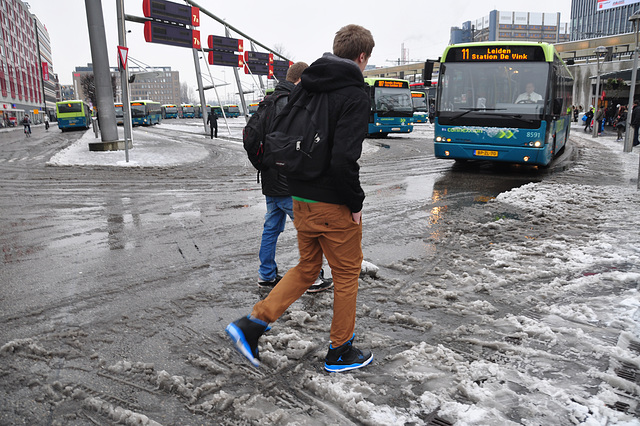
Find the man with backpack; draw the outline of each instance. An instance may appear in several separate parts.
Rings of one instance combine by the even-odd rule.
[[[261,147],[265,136],[272,126],[277,114],[281,112],[287,103],[290,93],[300,81],[301,74],[309,66],[303,62],[297,62],[290,67],[286,76],[286,80],[278,83],[273,93],[269,95],[263,100],[243,131],[243,144],[251,162],[258,169],[261,182],[262,191],[265,196],[267,208],[259,253],[260,260],[258,286],[265,288],[272,288],[283,278],[278,273],[277,264],[275,260],[276,248],[278,237],[284,231],[287,215],[293,221],[293,205],[286,178],[281,172],[274,168],[265,167],[260,157]],[[333,283],[332,279],[324,278],[324,272],[320,266],[320,273],[314,283],[307,291],[311,293],[327,290],[332,287]]]
[[[288,174],[287,181],[293,198],[294,222],[297,232],[300,257],[298,265],[288,271],[265,299],[254,305],[252,312],[227,326],[226,331],[236,348],[255,366],[259,366],[258,340],[292,303],[305,293],[321,265],[323,253],[332,269],[334,281],[333,317],[330,334],[330,343],[324,364],[326,371],[339,372],[360,368],[369,364],[374,357],[370,351],[353,347],[358,284],[363,256],[361,247],[362,233],[362,208],[365,195],[360,183],[358,161],[366,134],[370,110],[370,103],[362,75],[374,46],[373,37],[367,29],[357,25],[348,25],[337,31],[333,44],[333,54],[326,53],[303,72],[300,83],[291,94],[285,110],[299,104],[301,111],[310,105],[323,105],[323,111],[308,111],[309,115],[316,118],[318,130],[312,142],[329,147],[319,155],[304,154],[319,166],[320,174],[311,178],[305,172]],[[297,140],[296,146],[308,145],[306,138]],[[277,122],[271,135],[280,130]],[[301,102],[310,97],[310,103]]]

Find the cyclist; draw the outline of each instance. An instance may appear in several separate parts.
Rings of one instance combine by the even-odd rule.
[[[25,114],[24,119],[23,117],[22,123],[24,127],[24,130],[25,134],[29,136],[31,133],[31,126],[30,128],[31,121],[28,114]]]
[[[45,112],[44,117],[44,122],[46,131],[48,131],[49,127],[49,117]]]

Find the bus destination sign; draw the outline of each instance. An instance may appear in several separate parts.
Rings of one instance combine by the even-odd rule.
[[[378,80],[374,82],[376,87],[398,88],[409,87],[407,81],[402,81],[382,80]]]
[[[485,45],[483,46],[476,46],[454,47],[450,48],[447,54],[446,62],[491,62],[514,61],[545,61],[544,50],[538,46],[509,46],[499,45],[489,46]]]

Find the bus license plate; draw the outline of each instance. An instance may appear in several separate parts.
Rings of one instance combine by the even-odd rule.
[[[497,157],[498,155],[498,151],[477,150],[476,150],[475,151],[474,155],[477,156]]]

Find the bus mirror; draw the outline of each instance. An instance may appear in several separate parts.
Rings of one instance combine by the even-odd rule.
[[[555,98],[553,104],[553,115],[561,115],[562,111],[563,98]]]

